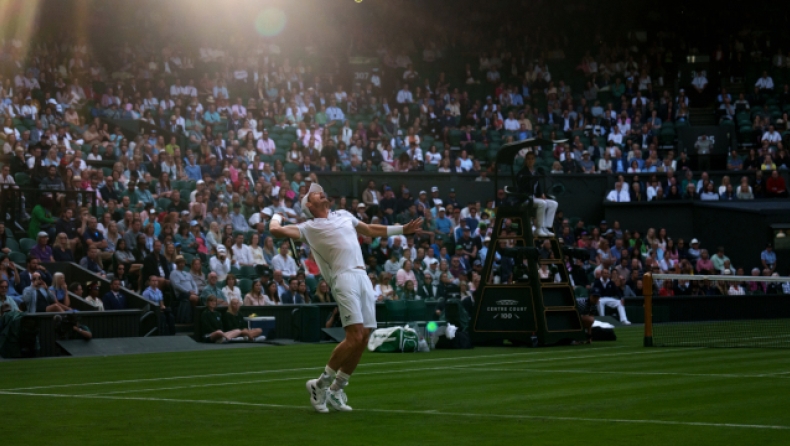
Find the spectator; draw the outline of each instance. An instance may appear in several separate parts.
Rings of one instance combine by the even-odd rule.
[[[228,274],[225,281],[225,287],[222,288],[222,292],[224,295],[227,301],[232,302],[233,299],[239,299],[241,302],[241,292],[237,284],[237,280],[234,274]]]
[[[45,263],[54,262],[53,252],[51,247],[47,244],[49,239],[49,236],[47,232],[42,231],[38,233],[36,245],[30,250],[29,255],[34,257]]]
[[[223,331],[223,327],[222,314],[216,311],[218,303],[217,297],[213,295],[206,296],[206,308],[201,315],[200,327],[204,335],[205,342],[224,343],[228,342],[240,333],[233,331],[227,333]]]
[[[257,306],[274,305],[274,304],[263,291],[263,286],[260,281],[256,280],[252,284],[250,292],[245,296],[243,303],[244,306]]]
[[[85,301],[97,308],[96,311],[104,311],[104,303],[99,296],[99,292],[101,289],[101,285],[97,282],[88,282],[88,295],[85,297]]]
[[[606,268],[601,269],[600,278],[597,279],[593,287],[600,290],[601,297],[598,304],[598,314],[605,315],[604,308],[606,307],[615,308],[618,312],[620,320],[624,325],[631,325],[627,318],[622,300],[618,294],[619,292],[617,286],[614,281],[610,280],[610,271]],[[617,277],[619,280],[619,275]]]
[[[283,275],[288,278],[295,276],[298,268],[294,259],[289,256],[290,246],[288,242],[283,242],[280,247],[279,254],[272,259],[271,264],[273,269],[281,271]]]
[[[293,276],[288,282],[289,284],[288,289],[284,292],[280,294],[280,299],[283,304],[305,304],[304,297],[298,293],[298,280]]]
[[[197,282],[191,271],[183,271],[186,264],[186,259],[181,255],[176,256],[176,268],[170,273],[170,281],[175,293],[175,297],[180,303],[177,314],[177,319],[180,324],[189,321],[181,307],[190,308],[187,304],[189,302],[197,303],[200,290]]]
[[[772,273],[776,270],[776,266],[777,258],[776,254],[773,250],[773,247],[771,243],[767,243],[765,250],[762,251],[760,257],[763,268],[768,269]]]
[[[102,300],[105,310],[123,310],[127,308],[126,297],[121,290],[121,279],[115,276],[111,281],[110,290],[102,296]]]
[[[217,256],[210,258],[210,268],[217,276],[219,280],[224,280],[230,272],[232,266],[231,261],[227,256],[227,249],[222,245],[217,246]],[[215,294],[221,301],[226,300],[222,297]]]
[[[411,283],[411,290],[416,291],[417,287],[417,282],[414,271],[412,269],[412,262],[409,260],[405,260],[402,265],[400,269],[396,272],[396,283],[398,287],[404,288],[407,281]]]
[[[101,264],[101,260],[99,256],[99,252],[97,248],[93,247],[87,250],[87,255],[80,260],[80,266],[95,274],[100,275],[98,276],[106,277],[106,273]]]
[[[227,338],[242,338],[248,341],[262,342],[266,340],[266,336],[262,336],[262,330],[259,328],[248,329],[246,321],[239,311],[242,303],[241,298],[233,297],[227,310],[222,317],[223,330]]]
[[[48,229],[51,229],[51,225],[56,221],[51,215],[50,209],[52,209],[54,204],[51,198],[45,195],[41,197],[38,203],[33,209],[31,213],[31,219],[28,228],[28,236],[32,239],[37,239],[38,234],[41,232],[45,232],[49,233]]]
[[[202,305],[206,305],[208,297],[213,296],[217,301],[218,305],[227,306],[228,303],[223,291],[218,287],[218,274],[213,270],[208,275],[207,285],[202,290],[199,298]]]
[[[8,305],[9,311],[20,311],[17,301],[15,299],[8,295],[8,290],[10,289],[9,282],[4,279],[0,279],[0,308]]]
[[[788,197],[788,192],[786,186],[785,180],[779,174],[778,170],[774,170],[771,172],[771,176],[766,182],[766,196],[774,198],[784,198]]]
[[[74,262],[75,260],[72,249],[69,248],[69,242],[66,234],[61,232],[57,234],[55,242],[52,248],[52,256],[55,262]]]
[[[623,182],[617,181],[615,185],[614,189],[607,194],[606,200],[612,202],[630,202],[630,196],[627,190],[623,186]]]
[[[161,277],[157,275],[148,276],[148,286],[142,294],[143,298],[159,306],[160,312],[160,332],[165,335],[175,335],[175,318],[171,309],[171,308],[165,306],[163,294],[160,288],[160,283]]]
[[[700,258],[696,262],[695,268],[698,273],[703,274],[712,274],[714,271],[714,266],[712,261],[709,257],[708,251],[705,248],[700,251]],[[692,241],[692,247],[694,244],[692,239]]]

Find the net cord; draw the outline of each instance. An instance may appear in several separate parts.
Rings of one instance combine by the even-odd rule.
[[[652,279],[657,280],[678,280],[699,281],[703,280],[722,281],[755,282],[772,282],[781,283],[790,281],[790,277],[760,276],[746,276],[724,275],[694,275],[672,274],[651,274]]]

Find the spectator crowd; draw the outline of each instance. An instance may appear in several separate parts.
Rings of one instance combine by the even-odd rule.
[[[788,197],[781,169],[789,168],[784,131],[788,115],[774,116],[772,105],[790,106],[788,84],[777,87],[768,71],[758,78],[753,91],[733,99],[720,80],[745,77],[745,57],[771,59],[772,70],[786,70],[785,60],[754,54],[763,44],[735,44],[712,65],[716,73],[696,73],[678,88],[669,80],[678,76],[670,51],[658,39],[645,46],[634,40],[591,47],[570,71],[553,68],[565,64],[560,46],[527,33],[524,39],[503,39],[462,60],[462,66],[449,59],[458,50],[440,34],[429,33],[421,48],[376,42],[370,50],[382,61],[364,81],[350,80],[316,56],[321,44],[311,43],[297,56],[266,40],[184,46],[125,45],[116,54],[96,55],[86,46],[57,40],[26,44],[10,38],[1,44],[0,58],[12,68],[0,78],[1,146],[6,158],[0,176],[3,193],[10,196],[16,187],[37,189],[16,219],[23,221],[32,244],[22,272],[6,257],[0,267],[0,297],[31,312],[70,312],[69,291],[104,310],[126,308],[125,287],[162,308],[163,323],[171,333],[176,322],[191,322],[191,306],[209,304],[227,307],[331,302],[331,292],[305,244],[296,250],[270,237],[267,222],[277,213],[293,224],[304,219],[299,200],[324,172],[424,172],[467,174],[489,182],[497,149],[507,143],[540,136],[556,142],[540,151],[540,160],[551,173],[613,174],[618,177],[608,201],[698,200],[743,200]],[[370,223],[398,224],[424,216],[424,229],[414,237],[362,238],[367,270],[379,299],[470,298],[483,279],[480,275],[493,231],[515,232],[514,222],[492,228],[501,193],[484,203],[466,201],[452,189],[415,190],[382,174],[383,181],[368,183],[361,197],[333,197],[333,206]],[[590,261],[565,259],[576,287],[597,284],[613,298],[639,294],[644,271],[775,274],[777,264],[765,260],[754,270],[729,264],[722,247],[712,256],[697,243],[670,239],[664,231],[632,232],[603,224],[591,230],[559,218],[554,227],[564,244],[590,250]],[[711,146],[702,139],[691,153],[675,151],[674,128],[690,124],[692,106],[710,107],[725,122],[747,113],[757,137],[746,153],[734,148],[727,161],[728,174],[715,184],[703,168]],[[71,283],[41,265],[58,261],[74,262],[111,282],[111,291],[99,297],[99,284]],[[514,262],[495,253],[498,281],[513,281]],[[698,293],[680,283],[666,284],[667,293]],[[10,253],[4,231],[0,248]]]

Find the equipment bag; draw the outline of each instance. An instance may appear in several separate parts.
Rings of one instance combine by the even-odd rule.
[[[591,337],[593,341],[613,341],[617,340],[617,338],[614,329],[597,327],[592,327]]]
[[[368,344],[368,350],[376,352],[418,352],[419,339],[417,333],[412,329],[408,327],[399,327],[395,327],[381,328],[374,331],[371,335]]]

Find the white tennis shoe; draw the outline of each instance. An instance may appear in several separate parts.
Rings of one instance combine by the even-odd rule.
[[[307,390],[310,395],[310,401],[316,412],[323,413],[328,413],[329,411],[326,404],[328,390],[317,387],[318,379],[311,379],[306,382],[306,386]]]
[[[343,389],[340,389],[336,391],[329,389],[326,393],[326,399],[333,408],[338,411],[343,411],[348,412],[352,411],[352,407],[347,405],[347,397]]]

